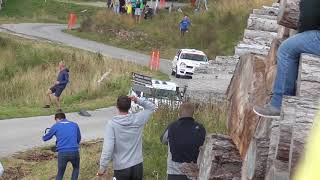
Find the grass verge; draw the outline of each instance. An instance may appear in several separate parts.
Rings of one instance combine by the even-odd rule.
[[[85,51],[60,46],[47,43],[41,43],[12,36],[5,34],[0,34],[0,99],[1,103],[0,108],[0,119],[41,115],[45,115],[53,113],[54,109],[48,111],[41,108],[45,102],[45,93],[48,88],[51,87],[56,78],[58,72],[57,65],[59,61],[64,60],[70,70],[70,82],[62,96],[62,107],[66,112],[77,111],[80,109],[94,109],[113,105],[118,95],[127,93],[130,86],[130,72],[138,72],[152,76],[159,79],[165,80],[169,77],[159,72],[151,72],[146,68],[132,63],[116,60],[108,59],[99,54],[89,53]],[[108,76],[106,80],[99,84],[97,82],[103,74],[109,71],[111,72]]]
[[[52,0],[7,0],[6,5],[0,12],[0,23],[4,23],[35,22],[40,23],[38,22],[63,23],[67,23],[68,19],[69,13],[73,12],[77,14],[80,22],[86,17],[95,14],[99,10],[101,10],[101,8],[89,6],[78,5],[70,3],[56,2],[58,1]],[[81,11],[86,9],[87,10],[86,14],[81,13]]]
[[[168,124],[177,119],[177,109],[165,106],[161,106],[156,112],[144,128],[143,146],[144,162],[144,179],[149,180],[163,180],[166,176],[166,167],[167,147],[161,144],[159,138],[162,132],[164,131]],[[36,179],[43,180],[52,179],[56,176],[57,168],[56,155],[50,151],[48,147],[44,148],[40,148],[21,153],[12,157],[6,158],[1,160],[5,168],[5,174],[3,179],[8,180],[19,179],[32,180]],[[226,113],[224,107],[216,104],[202,104],[197,107],[195,116],[198,121],[203,124],[207,131],[207,133],[226,133]],[[102,146],[101,141],[94,141],[96,142],[85,143],[81,145],[81,167],[79,180],[83,180],[94,179],[95,174],[99,166],[99,162]],[[70,179],[71,171],[71,166],[70,163],[65,175],[65,179]],[[106,179],[111,180],[110,176],[113,174],[111,166]]]

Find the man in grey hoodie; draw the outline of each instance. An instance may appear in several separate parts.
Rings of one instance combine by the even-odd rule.
[[[122,96],[118,98],[117,103],[118,115],[112,118],[112,120],[107,123],[105,132],[104,141],[100,162],[100,168],[96,176],[103,176],[106,172],[108,164],[113,159],[114,177],[118,180],[142,180],[143,174],[142,138],[143,128],[148,121],[153,113],[155,109],[155,105],[151,102],[146,100],[131,96],[132,97]],[[134,114],[130,114],[128,113],[131,106],[131,100],[144,108],[144,110],[138,113]]]

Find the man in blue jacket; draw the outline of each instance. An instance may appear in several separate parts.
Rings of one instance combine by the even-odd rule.
[[[81,140],[81,135],[79,127],[76,123],[67,120],[65,114],[61,112],[55,114],[55,119],[56,123],[50,128],[49,132],[42,137],[43,141],[49,141],[54,135],[56,138],[56,143],[58,155],[58,172],[55,180],[62,180],[64,175],[65,170],[68,162],[71,162],[73,169],[72,176],[71,180],[77,180],[78,178],[80,165],[79,144]]]
[[[51,100],[51,95],[54,94],[55,98],[55,102],[57,107],[57,111],[61,111],[60,97],[63,91],[69,82],[69,71],[66,67],[65,69],[65,63],[62,61],[60,61],[59,64],[59,68],[60,72],[59,73],[56,81],[53,86],[49,89],[48,88],[47,95],[48,99],[47,104],[43,107],[46,108],[50,108]]]
[[[185,32],[187,32],[191,24],[190,20],[189,20],[188,16],[183,17],[185,18],[180,22],[180,30],[181,36],[184,36],[185,34]]]

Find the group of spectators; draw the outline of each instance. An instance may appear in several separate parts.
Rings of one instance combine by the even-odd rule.
[[[123,13],[134,16],[137,22],[140,22],[141,20],[141,16],[144,16],[144,18],[148,18],[145,16],[147,9],[148,11],[149,6],[146,6],[146,0],[107,0],[107,7],[109,8],[113,8],[114,13],[118,14]]]
[[[155,110],[155,105],[151,101],[133,96],[120,96],[117,101],[118,115],[114,116],[111,120],[106,123],[104,139],[99,168],[96,176],[104,176],[107,172],[110,160],[113,162],[114,175],[113,179],[120,180],[143,180],[143,166],[142,139],[144,126],[147,124]],[[188,180],[187,176],[181,171],[182,163],[196,163],[199,153],[200,147],[204,144],[206,133],[205,129],[201,124],[197,123],[193,117],[194,111],[194,105],[189,102],[185,102],[180,106],[179,119],[172,123],[165,129],[163,134],[160,138],[160,142],[168,146],[167,169],[167,180]],[[43,136],[43,140],[47,141],[56,136],[56,149],[58,153],[58,172],[55,180],[62,180],[68,161],[73,165],[72,180],[77,180],[80,170],[80,163],[79,146],[81,139],[81,134],[79,126],[74,122],[68,120],[63,112],[58,112],[55,116],[56,123],[51,127],[48,133]],[[128,113],[133,101],[144,108],[144,110],[134,114]]]

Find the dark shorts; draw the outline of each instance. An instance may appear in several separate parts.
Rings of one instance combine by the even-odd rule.
[[[51,92],[54,94],[55,94],[56,97],[60,97],[60,96],[65,88],[60,87],[56,86],[54,86],[50,88]]]
[[[117,180],[142,180],[143,176],[143,163],[139,163],[141,164],[138,164],[129,168],[120,170],[115,170],[114,172],[114,176],[116,179]]]
[[[190,180],[186,177],[188,176],[182,175],[172,175],[168,174],[167,176],[167,180]]]

